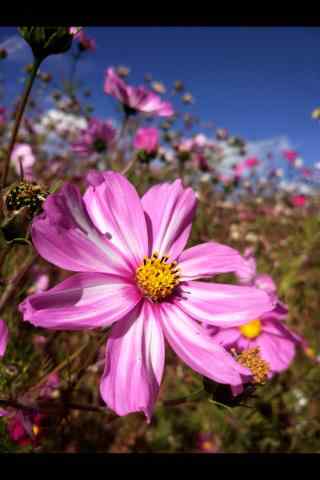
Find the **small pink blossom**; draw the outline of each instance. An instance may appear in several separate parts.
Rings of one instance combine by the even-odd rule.
[[[293,206],[296,207],[302,207],[306,205],[307,201],[306,197],[303,195],[293,195],[290,200]]]
[[[298,153],[294,150],[289,149],[286,149],[282,150],[283,157],[290,163],[294,163],[294,162],[298,157]]]
[[[113,68],[109,68],[106,73],[104,88],[105,93],[112,95],[118,99],[124,106],[128,114],[129,113],[133,113],[142,112],[165,117],[172,116],[174,112],[171,104],[162,100],[158,95],[143,86],[134,87],[126,84],[115,72]]]
[[[153,154],[156,153],[159,145],[159,133],[157,128],[149,127],[151,128],[139,128],[135,136],[133,141],[133,145],[136,150],[143,150],[149,154]]]
[[[86,129],[82,130],[79,139],[71,145],[72,149],[75,153],[85,156],[96,153],[103,153],[107,151],[110,146],[112,146],[116,136],[116,130],[112,125],[111,121],[103,121],[96,118],[91,118]]]
[[[258,158],[254,156],[254,157],[247,158],[244,163],[245,166],[251,169],[259,165],[260,163],[259,159]]]

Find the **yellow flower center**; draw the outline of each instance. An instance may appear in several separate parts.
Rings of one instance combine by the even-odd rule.
[[[248,338],[251,339],[255,338],[260,334],[261,330],[261,322],[259,319],[255,319],[239,327],[242,334],[243,335]]]
[[[240,353],[236,358],[239,363],[244,366],[251,370],[253,377],[253,383],[258,384],[263,384],[267,380],[269,371],[270,369],[268,363],[260,357],[260,350],[258,346],[254,348],[250,348]]]
[[[150,257],[145,257],[142,265],[137,268],[136,273],[136,280],[139,287],[145,296],[150,298],[154,302],[159,302],[171,295],[174,289],[179,283],[179,270],[177,267],[177,262],[167,263],[168,256],[159,257],[159,256],[156,252]]]

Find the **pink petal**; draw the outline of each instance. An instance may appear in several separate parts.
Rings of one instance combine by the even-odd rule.
[[[102,272],[127,276],[132,274],[132,269],[125,258],[111,242],[96,229],[86,212],[80,193],[77,188],[70,184],[65,184],[59,193],[51,194],[44,204],[44,213],[36,217],[32,225],[32,240],[39,254],[48,261],[62,268],[73,271]]]
[[[194,193],[191,188],[183,188],[181,180],[176,180],[173,184],[165,183],[150,188],[142,198],[142,204],[145,211],[149,237],[149,243],[151,247],[149,254],[156,251],[161,255],[168,255],[171,261],[175,259],[182,251],[186,244],[190,234],[192,222],[196,207],[196,199]]]
[[[235,361],[231,355],[221,346],[214,342],[206,330],[173,304],[163,303],[158,306],[159,313],[165,336],[171,347],[182,360],[190,367],[202,375],[220,383],[235,385],[242,383],[241,378],[241,374],[246,375],[250,374],[249,370],[243,367]]]
[[[108,326],[120,319],[130,312],[141,299],[141,295],[135,285],[119,277],[104,274],[84,273],[79,273],[68,278],[50,290],[29,296],[20,304],[19,309],[22,313],[25,321],[28,321],[34,325],[57,330],[67,329],[71,330],[88,329]]]
[[[113,68],[108,68],[104,86],[104,90],[106,94],[110,94],[114,96],[122,103],[128,104],[128,100],[128,95],[127,90],[128,88],[124,81],[116,74]]]
[[[4,321],[0,319],[0,356],[1,358],[4,354],[7,346],[8,340],[8,333],[9,335],[8,329],[5,322]]]
[[[254,287],[227,285],[192,281],[182,283],[179,294],[173,298],[173,302],[193,318],[199,321],[214,325],[228,327],[240,325],[259,317],[262,314],[273,309],[273,304],[267,293]]]
[[[139,197],[135,189],[126,178],[119,174],[114,172],[107,171],[102,173],[104,181],[98,184],[98,178],[94,177],[95,186],[91,185],[87,190],[84,196],[84,200],[89,215],[96,227],[103,233],[107,233],[111,235],[111,241],[122,253],[128,257],[135,268],[141,263],[143,258],[148,252],[148,240],[145,217]]]
[[[127,318],[116,324],[113,328],[107,344],[106,365],[100,388],[101,394],[106,404],[120,416],[133,412],[143,411],[149,422],[156,401],[163,372],[165,353],[163,334],[159,323],[153,311],[152,305],[148,302],[142,302],[142,306],[137,308],[129,314]]]
[[[233,328],[223,328],[219,329],[217,333],[213,334],[210,331],[210,327],[209,330],[208,330],[215,342],[225,347],[229,347],[236,343],[237,343],[238,340],[241,334],[240,329],[236,327],[231,327]]]
[[[178,260],[180,272],[182,280],[194,280],[197,278],[206,277],[210,277],[215,274],[238,271],[244,265],[244,261],[241,255],[233,248],[214,242],[208,242],[195,246],[184,251],[180,256]]]
[[[295,353],[296,348],[295,343],[287,338],[274,335],[263,332],[256,340],[256,344],[260,349],[260,353],[262,358],[269,364],[270,368],[273,372],[280,372],[287,369],[293,360]]]

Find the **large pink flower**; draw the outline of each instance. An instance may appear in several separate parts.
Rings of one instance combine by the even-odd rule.
[[[32,227],[32,241],[42,257],[60,267],[77,273],[48,291],[32,295],[19,306],[24,318],[34,325],[52,329],[86,329],[113,325],[106,349],[106,365],[101,384],[101,394],[108,406],[120,415],[142,410],[149,420],[154,407],[163,373],[165,356],[164,337],[181,359],[200,374],[222,383],[239,384],[241,376],[250,372],[241,366],[220,346],[213,342],[207,331],[198,322],[205,322],[221,326],[238,326],[273,308],[269,295],[258,288],[200,282],[198,278],[207,278],[222,272],[242,271],[246,266],[238,251],[211,241],[184,250],[190,233],[196,206],[195,195],[190,188],[183,188],[181,181],[154,186],[140,199],[134,187],[119,173],[93,171],[88,176],[89,186],[83,198],[76,187],[66,184],[59,193],[51,194],[44,204],[44,213],[35,218]]]
[[[0,319],[0,357],[2,357],[4,355],[6,348],[8,340],[8,330],[6,325],[4,321]]]
[[[105,93],[112,95],[118,99],[127,109],[128,112],[143,112],[165,117],[172,116],[174,112],[171,104],[162,100],[158,95],[142,86],[135,87],[126,84],[115,72],[113,68],[109,68],[106,74],[106,78],[104,88]]]

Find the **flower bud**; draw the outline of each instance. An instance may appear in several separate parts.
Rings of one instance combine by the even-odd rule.
[[[70,31],[70,27],[31,27],[19,27],[19,32],[24,39],[30,46],[36,59],[45,59],[48,55],[64,53],[69,50],[71,46],[73,38],[73,35]]]

